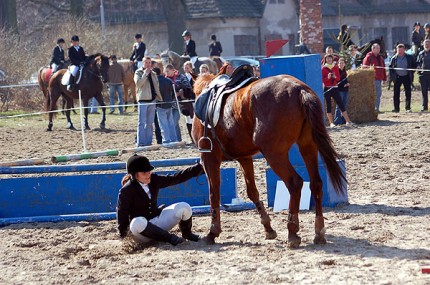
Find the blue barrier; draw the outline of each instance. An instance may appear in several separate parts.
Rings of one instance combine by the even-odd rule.
[[[113,218],[117,200],[117,196],[121,180],[125,173],[113,173],[53,176],[48,176],[9,178],[0,178],[0,225],[30,221],[51,221],[100,219]],[[160,191],[159,198],[159,204],[170,204],[180,201],[185,201],[193,207],[198,207],[194,211],[209,211],[209,197],[208,184],[206,176],[201,176],[196,179],[191,179],[184,183],[166,188]],[[119,170],[125,170],[125,163],[109,163],[105,164],[78,165],[17,167],[0,167],[0,173],[7,174],[70,172]],[[227,205],[237,196],[236,183],[236,168],[226,168],[221,170],[221,203]],[[153,165],[158,167],[187,165],[193,164],[200,159],[197,158],[151,161]],[[248,204],[230,206],[229,210],[254,208]],[[162,175],[173,171],[163,171]]]

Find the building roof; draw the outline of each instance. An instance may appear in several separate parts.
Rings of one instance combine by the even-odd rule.
[[[360,15],[390,14],[415,14],[430,13],[430,5],[429,1],[423,0],[394,0],[390,1],[386,0],[348,0],[344,1],[334,0],[321,0],[321,8],[323,16],[339,16],[339,6],[341,15],[349,16]]]
[[[261,18],[264,12],[265,0],[184,0],[186,7],[186,19],[223,18]],[[166,21],[161,2],[160,0],[103,0],[105,18],[106,24],[127,24],[138,23],[161,22]],[[89,14],[90,18],[100,20],[100,9],[96,5]]]

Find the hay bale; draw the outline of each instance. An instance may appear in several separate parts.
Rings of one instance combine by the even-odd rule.
[[[358,69],[356,70],[348,71],[348,82],[350,83],[348,99],[347,110],[348,114],[353,122],[358,123],[363,123],[375,121],[377,120],[377,114],[375,110],[376,92],[374,86],[374,69]]]

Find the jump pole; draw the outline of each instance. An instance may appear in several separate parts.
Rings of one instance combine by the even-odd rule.
[[[82,139],[83,145],[83,150],[85,154],[87,152],[86,145],[85,135],[84,128],[84,124],[82,110],[82,105],[81,90],[79,90],[79,108],[80,112],[81,126]]]
[[[88,152],[80,154],[74,154],[55,156],[51,157],[51,160],[53,163],[70,161],[75,160],[91,159],[103,156],[117,156],[121,153],[120,152],[119,150],[109,150],[105,151],[97,152],[88,153]]]
[[[143,151],[157,150],[161,147],[158,145],[151,145],[149,146],[139,147],[135,148],[127,149],[122,150],[121,153],[133,153]]]
[[[34,158],[32,159],[21,160],[5,162],[0,162],[0,166],[21,166],[36,165],[45,164],[44,159]]]

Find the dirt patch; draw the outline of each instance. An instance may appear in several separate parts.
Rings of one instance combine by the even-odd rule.
[[[0,263],[0,284],[102,283],[111,284],[354,284],[430,284],[430,274],[421,274],[421,267],[430,266],[430,243],[429,234],[430,195],[428,195],[430,178],[430,145],[428,136],[430,114],[410,113],[380,113],[378,121],[359,125],[355,128],[339,127],[329,131],[338,151],[346,158],[347,168],[349,205],[325,209],[328,245],[320,246],[313,245],[314,214],[311,210],[300,213],[302,245],[298,250],[287,249],[286,213],[270,214],[279,238],[270,241],[266,240],[257,214],[253,211],[222,214],[223,231],[216,244],[211,246],[188,242],[175,247],[160,243],[148,247],[129,250],[117,239],[116,221],[20,224],[0,228],[0,249],[2,256]],[[82,152],[81,132],[66,130],[65,117],[59,116],[54,123],[54,132],[46,132],[46,119],[38,117],[0,121],[1,160],[5,161],[35,157],[49,159],[54,155]],[[92,115],[89,123],[94,128],[86,133],[88,151],[133,148],[137,121],[135,112],[125,116],[108,115],[106,131],[97,130],[99,115]],[[181,150],[163,149],[146,153],[151,160],[180,157],[195,157],[199,155],[195,147],[189,145]],[[262,199],[266,200],[264,173],[266,166],[262,160],[256,163],[257,183],[262,195]],[[195,232],[207,233],[211,220],[206,216],[195,218]],[[105,157],[75,163],[126,161],[128,154],[117,157]],[[238,183],[239,195],[245,198],[244,182],[240,173]],[[392,93],[384,92],[384,100],[388,103]],[[75,126],[79,125],[79,118],[74,115]],[[420,95],[414,92],[414,101]],[[232,161],[226,165],[238,165]]]

